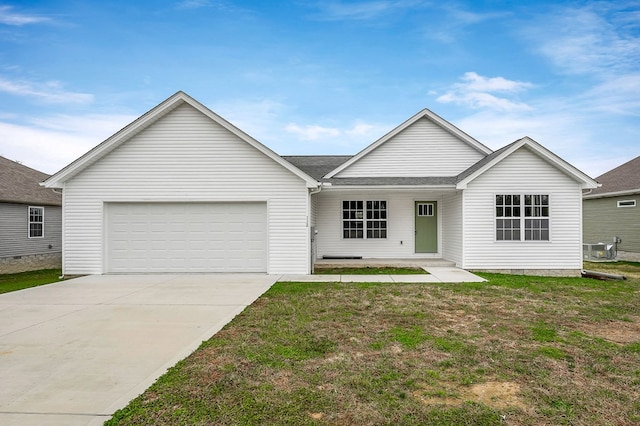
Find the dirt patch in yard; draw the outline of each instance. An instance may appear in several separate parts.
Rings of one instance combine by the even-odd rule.
[[[609,321],[603,324],[585,324],[581,327],[586,333],[606,340],[615,343],[622,345],[640,341],[640,317],[630,317],[628,321]]]
[[[440,383],[444,388],[437,389],[430,386],[423,390],[414,392],[414,397],[426,404],[431,405],[436,405],[459,406],[468,401],[480,403],[497,409],[518,408],[526,411],[527,407],[519,397],[520,389],[520,385],[514,382],[499,382],[493,381],[466,386],[458,386],[452,383],[446,384]]]

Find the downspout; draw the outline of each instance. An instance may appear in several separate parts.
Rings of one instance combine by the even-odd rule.
[[[323,184],[321,183],[319,183],[315,189],[311,189],[309,192],[309,195],[313,195],[318,193],[321,192],[322,188],[323,188]]]

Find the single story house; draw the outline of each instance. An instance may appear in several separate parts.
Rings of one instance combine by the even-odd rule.
[[[14,273],[32,270],[61,268],[61,233],[62,197],[59,191],[41,187],[40,183],[50,176],[6,158],[0,156],[0,273]]]
[[[582,190],[598,186],[594,180],[526,136],[495,152],[427,109],[421,111],[354,156],[298,156],[282,157],[183,92],[178,92],[48,179],[45,187],[63,189],[63,266],[65,274],[196,272],[252,272],[309,274],[317,257],[342,257],[422,259],[447,259],[464,269],[546,274],[578,275],[582,266]]]
[[[583,192],[583,242],[589,244],[603,243],[607,245],[612,245],[617,248],[617,258],[621,260],[640,261],[640,197],[640,156],[639,156],[595,178],[602,185],[598,188],[592,189]]]

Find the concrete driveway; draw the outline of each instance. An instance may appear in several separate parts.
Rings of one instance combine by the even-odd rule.
[[[0,295],[0,425],[75,425],[102,424],[114,412],[142,392],[170,367],[188,355],[273,285],[279,277],[260,274],[197,274],[191,275],[121,275],[90,276]]]

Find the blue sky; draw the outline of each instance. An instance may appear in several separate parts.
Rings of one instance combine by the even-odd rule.
[[[280,154],[354,154],[423,108],[428,108],[491,148],[498,148],[528,135],[593,177],[640,155],[640,1],[432,1],[412,0],[314,1],[154,0],[91,2],[76,0],[0,1],[0,155],[48,173],[54,173],[178,90],[183,90]]]

